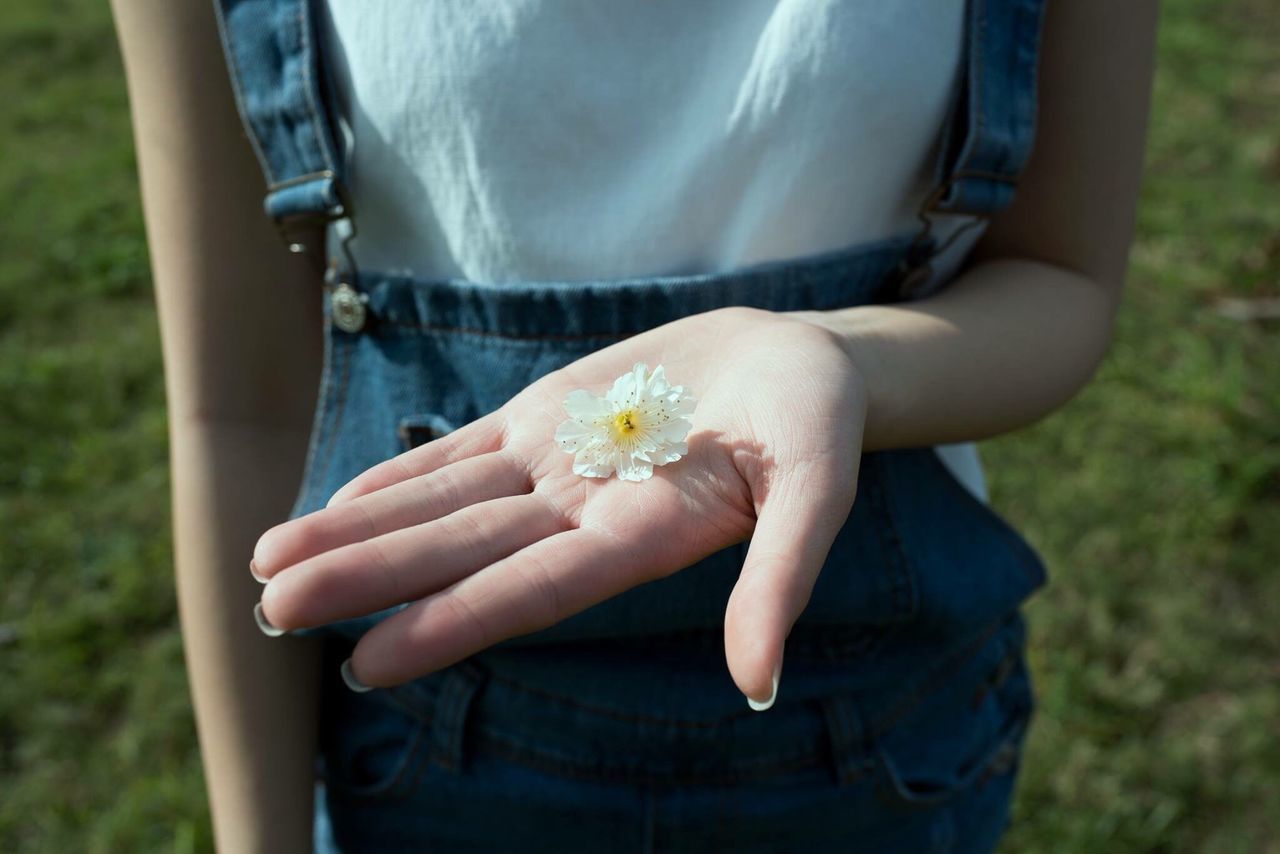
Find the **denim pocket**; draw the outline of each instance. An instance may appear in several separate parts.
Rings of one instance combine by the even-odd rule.
[[[408,796],[426,758],[432,733],[429,720],[408,714],[384,698],[354,694],[341,685],[333,691],[333,702],[325,708],[322,722],[321,741],[323,758],[321,778],[333,797],[366,800],[393,800]],[[339,699],[343,691],[351,696]]]
[[[402,450],[407,451],[449,434],[456,428],[448,419],[433,413],[410,414],[400,419],[397,432],[401,442]]]
[[[1023,653],[1020,631],[1003,634],[939,688],[919,700],[909,712],[877,739],[878,790],[886,801],[907,809],[936,807],[994,776],[1016,772],[1034,706],[1033,690]]]

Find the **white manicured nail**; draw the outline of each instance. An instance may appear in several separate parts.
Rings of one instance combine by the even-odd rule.
[[[255,561],[251,560],[249,567],[251,575],[255,580],[262,584],[268,583],[269,579],[260,575],[257,571]]]
[[[756,711],[763,711],[769,709],[773,704],[776,699],[780,676],[781,661],[775,667],[772,682],[772,692],[769,698],[763,702],[759,702],[749,697],[747,699],[749,707]]]
[[[272,625],[267,619],[263,611],[261,601],[255,604],[253,611],[255,620],[262,633],[270,637],[277,637],[283,635],[286,631]]]
[[[347,658],[341,665],[341,674],[344,681],[348,688],[355,692],[362,693],[367,692],[372,690],[372,686],[366,685],[356,678],[352,669],[352,658]]]

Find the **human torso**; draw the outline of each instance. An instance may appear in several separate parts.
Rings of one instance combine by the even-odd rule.
[[[586,279],[722,271],[903,234],[914,227],[916,209],[934,180],[932,154],[950,102],[962,49],[963,3],[824,0],[665,0],[654,2],[531,0],[413,3],[390,0],[329,0],[329,20],[321,28],[347,148],[349,181],[360,223],[356,257],[361,266],[483,282]]]

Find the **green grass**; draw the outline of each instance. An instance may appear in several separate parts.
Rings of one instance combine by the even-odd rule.
[[[1040,709],[1030,740],[1008,851],[1123,852],[1280,851],[1280,420],[1280,326],[1226,319],[1213,310],[1219,298],[1280,297],[1280,25],[1269,0],[1169,0],[1162,23],[1159,72],[1138,241],[1114,349],[1095,382],[1064,410],[1030,430],[983,446],[995,503],[1046,555],[1054,582],[1028,606]],[[119,59],[105,2],[63,0],[0,5],[0,401],[0,851],[209,851],[210,829],[175,617],[162,368]]]

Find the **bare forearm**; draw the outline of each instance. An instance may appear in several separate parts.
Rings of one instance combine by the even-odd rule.
[[[1157,4],[1152,0],[1119,4],[1096,0],[1074,0],[1047,4],[1039,72],[1035,145],[1010,206],[996,214],[970,257],[972,266],[935,296],[903,305],[862,307],[805,316],[836,332],[866,380],[868,401],[866,448],[915,446],[985,438],[1028,425],[1061,406],[1087,383],[1107,350],[1134,228],[1154,62]]]
[[[256,628],[251,611],[262,590],[247,572],[247,559],[260,532],[285,518],[300,477],[306,434],[235,423],[210,423],[176,419],[171,426],[174,511],[178,591],[183,635],[207,784],[219,850],[241,852],[310,850],[315,740],[318,702],[319,643],[316,639],[267,638]]]
[[[1082,275],[1052,265],[1026,260],[999,260],[977,264],[936,295],[907,304],[859,307],[825,312],[797,312],[798,316],[834,331],[865,380],[868,405],[864,447],[870,450],[982,439],[1026,426],[1061,406],[1089,381],[1110,344],[1116,289],[1104,289]]]
[[[310,850],[318,663],[316,642],[262,636],[252,619],[252,608],[261,591],[246,566],[257,536],[286,517],[301,477],[322,354],[321,282],[309,261],[288,254],[261,211],[263,180],[237,115],[211,3],[167,3],[162,0],[114,0],[112,6],[127,76],[163,350],[170,432],[179,609],[218,850],[237,852]]]

